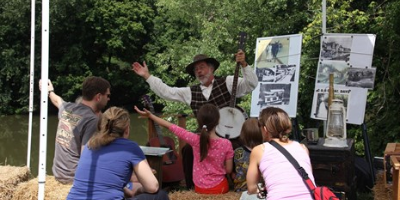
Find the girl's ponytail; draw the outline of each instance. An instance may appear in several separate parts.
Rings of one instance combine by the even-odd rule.
[[[207,128],[207,125],[203,125],[200,134],[200,162],[201,162],[207,157],[209,144],[210,136],[209,132]]]

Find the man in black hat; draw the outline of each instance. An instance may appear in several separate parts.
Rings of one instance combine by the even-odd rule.
[[[150,74],[147,66],[144,61],[142,66],[141,64],[135,61],[132,65],[132,70],[137,74],[145,79],[154,93],[160,97],[167,100],[182,102],[190,106],[195,116],[196,116],[199,108],[206,103],[210,103],[216,105],[219,109],[228,106],[230,102],[233,82],[233,76],[221,77],[215,77],[214,73],[220,64],[216,59],[203,54],[198,54],[193,58],[193,62],[186,67],[186,72],[197,79],[201,83],[188,87],[171,87],[167,85],[160,79]],[[253,69],[246,63],[244,51],[240,50],[235,54],[236,62],[240,64],[243,78],[239,77],[237,84],[236,97],[240,97],[252,91],[258,85],[258,79]],[[190,145],[186,145],[182,151],[182,157],[184,166],[185,180],[188,188],[193,188],[192,175],[193,155],[192,155]],[[192,158],[188,158],[190,154]]]

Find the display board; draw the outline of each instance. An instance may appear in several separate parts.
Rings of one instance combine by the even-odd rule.
[[[347,123],[359,125],[363,123],[364,118],[368,89],[373,89],[376,70],[376,68],[371,67],[376,36],[372,34],[324,34],[321,38],[321,48],[316,78],[314,94],[311,113],[311,118],[325,120],[327,120],[328,104],[329,73],[334,73],[334,98],[343,100],[346,111],[346,115]]]
[[[300,33],[295,35],[289,35],[269,37],[257,38],[256,49],[255,64],[254,69],[258,78],[258,86],[253,90],[252,95],[250,115],[252,117],[258,117],[261,110],[269,106],[280,107],[288,113],[290,117],[296,117],[298,90],[300,63],[302,36]]]

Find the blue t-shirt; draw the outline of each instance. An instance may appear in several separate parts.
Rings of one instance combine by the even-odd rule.
[[[137,143],[123,138],[118,138],[108,145],[100,147],[99,149],[93,150],[89,149],[85,146],[78,164],[72,188],[69,193],[67,199],[102,199],[106,200],[117,199],[121,199],[124,197],[123,188],[130,180],[133,171],[133,167],[145,159],[145,155],[138,145]]]

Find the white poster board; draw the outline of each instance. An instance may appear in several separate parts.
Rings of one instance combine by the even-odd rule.
[[[376,69],[371,67],[376,36],[372,34],[324,34],[321,38],[321,48],[316,78],[313,102],[311,113],[311,118],[325,120],[327,121],[329,77],[330,72],[334,74],[334,98],[343,100],[346,111],[346,115],[347,123],[361,125],[364,120],[365,110],[368,90],[373,88]]]
[[[261,110],[269,106],[279,107],[286,111],[290,117],[296,117],[297,109],[298,88],[300,65],[302,38],[302,34],[296,34],[294,35],[289,35],[269,37],[257,38],[254,69],[258,78],[258,86],[253,90],[252,94],[250,116],[253,117],[258,117]]]

